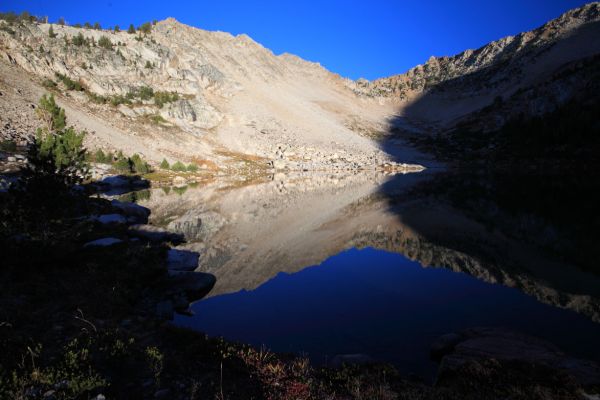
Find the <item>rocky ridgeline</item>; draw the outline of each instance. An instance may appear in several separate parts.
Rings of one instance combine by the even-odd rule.
[[[351,85],[356,92],[362,95],[377,97],[391,97],[403,100],[409,100],[416,95],[436,87],[441,83],[448,83],[440,89],[448,89],[449,82],[463,90],[474,93],[492,90],[497,90],[499,86],[504,86],[524,80],[525,70],[552,47],[586,24],[595,23],[600,20],[600,3],[594,2],[570,11],[534,30],[503,38],[488,44],[476,50],[467,50],[454,56],[432,57],[425,63],[412,68],[404,74],[397,75],[372,81],[359,80]],[[592,54],[597,53],[597,47],[592,43],[588,43],[587,53]]]
[[[597,78],[592,71],[597,67],[600,51],[600,3],[594,2],[570,11],[534,30],[503,38],[488,44],[476,50],[467,50],[454,56],[432,57],[425,63],[417,66],[402,74],[372,81],[362,80],[347,83],[353,91],[364,98],[375,98],[396,104],[399,117],[392,120],[393,131],[414,134],[414,130],[406,127],[406,120],[424,132],[444,133],[467,123],[476,132],[498,129],[509,120],[521,116],[532,117],[550,113],[578,97]],[[587,70],[580,64],[592,64]]]

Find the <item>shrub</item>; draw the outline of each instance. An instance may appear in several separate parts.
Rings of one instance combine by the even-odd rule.
[[[76,28],[82,28],[82,24],[78,23],[71,25]]]
[[[145,34],[149,34],[150,33],[152,29],[152,25],[148,22],[147,22],[143,24],[137,29],[141,32]]]
[[[50,26],[48,32],[48,34],[50,38],[54,38],[58,36],[57,35],[54,31],[52,26]]]
[[[180,98],[179,97],[178,93],[174,92],[158,92],[154,93],[154,103],[161,108],[162,108],[165,103],[173,102],[178,100]]]
[[[167,122],[162,116],[157,114],[154,114],[150,116],[150,121],[155,124],[158,125],[162,124]]]
[[[58,170],[76,167],[80,171],[85,163],[85,155],[86,151],[83,147],[84,132],[78,133],[72,126],[55,134],[47,134],[40,142],[40,154],[44,157],[49,157],[53,158],[56,167]]]
[[[133,24],[130,24],[129,29],[128,27],[127,33],[131,34],[135,34],[136,32],[136,30]]]
[[[194,164],[189,164],[187,167],[187,171],[192,172],[197,172],[198,170],[198,166]]]
[[[133,168],[134,172],[138,173],[143,174],[150,172],[150,165],[141,158],[138,154],[134,154],[130,159],[133,166]]]
[[[98,40],[98,45],[103,48],[111,50],[113,46],[113,45],[111,41],[108,37],[104,36],[100,36],[102,37]]]
[[[86,151],[82,144],[85,132],[77,133],[73,127],[66,128],[66,118],[64,109],[57,106],[53,96],[43,95],[35,112],[42,121],[43,126],[38,128],[36,138],[33,146],[31,146],[28,158],[34,170],[40,173],[56,173],[65,184],[78,183],[87,172]]]
[[[102,149],[98,149],[94,155],[94,159],[96,163],[110,164],[112,161],[112,157],[107,156],[103,151]]]
[[[178,161],[171,166],[171,170],[178,172],[185,172],[186,170],[186,166],[182,162]]]
[[[110,104],[115,107],[121,104],[131,104],[130,100],[125,97],[121,95],[115,95],[110,98]]]
[[[118,171],[122,173],[127,173],[132,172],[132,163],[130,159],[125,157],[121,155],[121,157],[118,157],[117,160],[113,163],[113,167]]]
[[[154,97],[154,92],[152,88],[147,86],[143,86],[141,87],[140,87],[138,92],[137,94],[140,99],[144,100],[148,100]]]
[[[148,69],[152,69],[153,67],[152,63],[150,61],[146,61],[145,68]]]
[[[165,159],[163,159],[160,165],[160,168],[166,170],[170,169],[170,166],[167,160]]]
[[[86,92],[86,93],[91,101],[97,104],[104,104],[108,102],[109,101],[107,97],[91,92]]]
[[[54,89],[57,87],[57,83],[50,79],[44,79],[43,83],[42,81],[42,86],[49,90]]]
[[[83,90],[83,88],[79,82],[73,80],[65,75],[59,73],[55,73],[55,75],[58,79],[62,81],[65,86],[67,90],[74,90],[79,91]]]
[[[12,24],[16,22],[18,18],[18,17],[14,12],[10,11],[5,13],[0,13],[0,19],[1,19],[5,20],[8,24]]]
[[[86,44],[86,41],[84,37],[80,31],[76,36],[74,36],[71,42],[74,45],[78,46],[82,46]]]

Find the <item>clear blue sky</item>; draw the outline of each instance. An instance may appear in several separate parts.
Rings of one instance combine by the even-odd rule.
[[[289,52],[320,63],[330,70],[354,79],[361,77],[372,79],[404,72],[408,69],[427,60],[431,56],[453,55],[467,48],[476,48],[490,41],[536,27],[570,9],[588,2],[573,0],[508,0],[498,1],[476,0],[410,0],[370,0],[366,1],[340,0],[238,0],[199,0],[195,1],[167,0],[156,1],[100,0],[89,1],[83,0],[1,0],[0,11],[19,11],[27,10],[36,15],[48,15],[52,21],[64,16],[69,23],[100,22],[103,27],[118,24],[122,27],[171,16],[184,23],[208,30],[223,30],[234,34],[245,33],[277,54]]]

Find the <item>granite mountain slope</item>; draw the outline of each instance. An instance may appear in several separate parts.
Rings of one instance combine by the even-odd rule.
[[[0,82],[3,136],[17,136],[31,132],[36,123],[34,106],[40,95],[51,88],[75,125],[88,131],[88,146],[141,153],[150,160],[209,160],[222,167],[238,169],[342,169],[377,167],[395,161],[433,165],[431,159],[407,147],[400,138],[390,139],[389,133],[398,130],[427,133],[450,127],[501,99],[507,99],[532,88],[544,86],[530,112],[544,113],[573,97],[589,77],[571,68],[567,78],[550,86],[546,83],[567,67],[600,54],[600,3],[595,2],[570,11],[534,30],[498,40],[476,50],[467,50],[453,57],[435,57],[403,74],[370,82],[362,79],[352,81],[330,72],[319,65],[289,54],[276,55],[247,36],[205,31],[168,19],[157,23],[148,34],[96,30],[51,24],[0,22]],[[503,117],[485,115],[486,121],[494,120],[494,126],[504,123]],[[512,113],[504,107],[502,114]]]

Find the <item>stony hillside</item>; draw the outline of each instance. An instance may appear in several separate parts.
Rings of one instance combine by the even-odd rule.
[[[467,50],[455,56],[431,57],[425,64],[417,66],[402,74],[369,82],[359,80],[353,89],[365,97],[382,97],[397,103],[399,114],[417,122],[438,126],[448,126],[464,116],[490,104],[499,97],[504,99],[521,90],[544,83],[568,63],[594,56],[600,53],[600,3],[594,2],[572,10],[534,30],[494,41],[476,50]],[[538,112],[551,108],[552,104],[544,104],[544,97],[555,100],[546,93],[537,102]],[[570,93],[565,93],[562,87],[557,87],[553,94],[564,99],[569,97]]]
[[[181,160],[233,170],[259,170],[265,168],[304,170],[324,170],[390,167],[390,162],[435,165],[428,157],[406,146],[404,139],[388,135],[398,130],[423,133],[451,127],[469,117],[472,125],[492,129],[502,124],[506,116],[526,104],[532,113],[543,113],[570,99],[590,77],[590,68],[572,68],[600,53],[600,3],[596,2],[570,11],[534,30],[498,40],[476,50],[467,50],[453,57],[435,57],[403,74],[370,82],[365,80],[351,81],[328,71],[319,65],[289,54],[276,55],[247,36],[205,31],[168,19],[157,23],[146,33],[132,33],[23,21],[12,22],[0,21],[0,122],[3,137],[20,138],[32,133],[36,126],[35,105],[43,92],[53,92],[73,124],[88,131],[86,146],[141,154],[153,162]],[[506,100],[520,94],[520,99],[512,109],[506,105],[496,114],[473,114],[496,102]],[[538,93],[534,103],[529,98],[531,93]]]
[[[28,130],[36,123],[32,106],[44,91],[53,91],[74,122],[90,132],[87,145],[141,153],[151,160],[158,161],[165,155],[169,160],[194,158],[236,163],[252,161],[261,164],[270,162],[279,168],[309,169],[379,165],[389,159],[369,137],[385,130],[385,119],[394,112],[392,106],[383,106],[375,99],[360,99],[346,87],[345,80],[318,65],[288,54],[277,56],[245,35],[234,36],[221,32],[210,32],[186,26],[171,18],[156,24],[148,34],[107,31],[31,22],[3,24],[0,37],[2,108],[9,111],[2,116],[2,123],[15,130]]]

